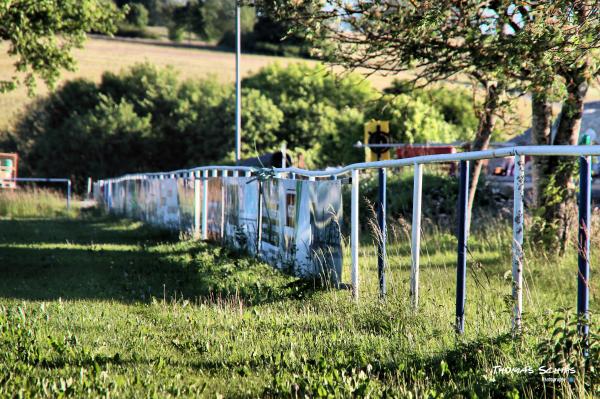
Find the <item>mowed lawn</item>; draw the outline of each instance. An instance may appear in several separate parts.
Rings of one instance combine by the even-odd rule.
[[[402,397],[541,397],[559,389],[581,397],[576,384],[543,382],[540,374],[494,374],[494,366],[536,368],[550,360],[539,348],[553,331],[545,325],[564,313],[559,307],[575,305],[575,254],[558,261],[527,253],[524,334],[514,340],[510,333],[510,278],[505,274],[510,268],[510,229],[500,224],[472,235],[469,262],[466,335],[454,335],[454,240],[451,234],[436,230],[425,235],[420,308],[415,312],[408,301],[409,247],[402,235],[391,235],[390,252],[389,298],[383,302],[377,298],[376,261],[366,239],[361,255],[362,290],[359,304],[353,303],[348,290],[334,290],[288,276],[256,260],[204,243],[189,241],[135,222],[85,215],[77,219],[0,219],[0,397],[59,397],[305,397],[391,396]],[[592,290],[592,308],[597,314],[599,301],[596,289]]]

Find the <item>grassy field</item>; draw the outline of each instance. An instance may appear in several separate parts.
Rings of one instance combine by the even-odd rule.
[[[408,301],[409,251],[406,229],[398,225],[390,239],[389,298],[383,302],[378,299],[375,257],[366,237],[361,254],[361,297],[358,305],[352,302],[348,291],[319,288],[314,284],[285,275],[258,261],[202,242],[188,241],[132,221],[123,221],[84,212],[77,218],[0,219],[0,367],[0,397],[305,397],[383,396],[409,398],[474,397],[592,397],[599,392],[599,374],[584,374],[570,343],[576,328],[570,321],[562,331],[564,307],[574,307],[576,259],[572,251],[563,259],[546,258],[533,248],[527,249],[524,333],[514,339],[510,333],[509,227],[500,220],[474,233],[470,242],[466,334],[458,337],[453,333],[455,240],[452,235],[425,222],[420,310],[413,311]],[[561,378],[560,374],[539,374],[538,367],[559,367],[562,357],[576,370],[573,383],[546,381],[542,378]],[[495,372],[494,366],[532,368],[532,372]],[[591,306],[596,315],[600,307],[597,289],[592,290]],[[592,358],[598,368],[597,337]],[[598,264],[598,252],[594,251],[593,265]],[[597,237],[592,248],[600,248]]]
[[[74,54],[78,64],[76,72],[63,72],[61,81],[81,77],[99,81],[103,72],[110,71],[117,72],[133,64],[146,61],[161,67],[171,66],[179,72],[182,78],[204,78],[211,75],[221,82],[233,82],[235,78],[235,53],[209,49],[201,49],[179,48],[166,45],[156,45],[96,38],[89,38],[83,49],[76,50]],[[5,128],[11,124],[20,110],[31,101],[23,87],[15,91],[0,95],[0,129]],[[283,65],[295,62],[306,62],[314,64],[315,61],[259,55],[242,55],[241,76],[246,76],[259,70],[266,65],[277,62]],[[5,55],[9,45],[5,43],[0,43],[0,76],[9,77],[13,72],[14,60]],[[387,86],[392,81],[391,77],[376,76],[372,78],[374,85],[381,88]],[[43,96],[49,91],[41,82],[38,88],[38,95]]]

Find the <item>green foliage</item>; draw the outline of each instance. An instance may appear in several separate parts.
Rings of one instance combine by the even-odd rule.
[[[118,29],[115,35],[121,37],[142,38],[157,39],[156,35],[149,32],[146,28],[149,22],[149,13],[146,7],[141,3],[132,3],[124,6],[127,13],[124,21],[118,24]]]
[[[294,57],[310,57],[310,45],[301,35],[297,35],[290,32],[291,26],[288,22],[274,19],[269,15],[268,11],[262,10],[258,5],[255,11],[254,5],[252,8],[246,7],[242,7],[242,36],[241,34],[242,47],[244,51],[265,54]],[[224,31],[218,33],[214,38],[218,38],[218,45],[234,49],[236,44],[236,39],[235,30],[228,28],[223,29],[223,26],[228,27],[233,25],[229,21],[232,17],[226,14],[221,17],[226,24],[219,28]],[[213,9],[216,2],[211,2]],[[221,7],[227,2],[219,3]]]
[[[203,4],[202,13],[205,23],[205,27],[206,37],[212,40],[220,41],[226,33],[235,31],[235,13],[237,0],[205,0]],[[241,12],[240,19],[242,35],[251,32],[254,26],[256,18],[255,9],[252,7],[241,7]]]
[[[118,175],[135,171],[166,170],[220,161],[228,157],[234,142],[234,102],[231,88],[218,83],[213,79],[179,82],[175,73],[169,69],[160,70],[147,64],[139,64],[120,74],[106,72],[98,85],[82,79],[69,82],[48,98],[39,100],[29,107],[10,136],[11,146],[21,154],[25,173],[47,176],[68,176],[73,178],[75,188],[81,189],[90,175],[96,178]],[[249,155],[279,147],[276,133],[283,119],[283,114],[270,99],[257,90],[244,89],[242,116],[244,127],[243,153]]]
[[[99,84],[80,79],[68,82],[47,98],[39,99],[26,109],[8,138],[3,139],[4,146],[20,152],[22,172],[37,175],[67,176],[72,178],[76,189],[82,189],[88,176],[99,178],[138,171],[167,170],[233,160],[235,107],[233,88],[219,83],[214,79],[180,81],[172,69],[160,69],[148,64],[138,64],[120,73],[105,72]],[[361,76],[350,74],[340,77],[319,66],[293,64],[287,67],[272,65],[243,80],[242,103],[242,156],[248,157],[279,149],[284,140],[290,150],[303,153],[308,165],[322,167],[363,161],[363,151],[352,147],[355,142],[362,139],[364,121],[368,118],[390,119],[394,141],[406,142],[445,142],[459,139],[464,125],[455,125],[445,120],[440,107],[429,101],[428,95],[417,93],[414,99],[407,94],[380,96]],[[448,109],[459,110],[453,104]]]
[[[169,39],[175,41],[182,41],[185,32],[193,33],[202,38],[207,38],[206,24],[203,12],[204,3],[196,0],[188,0],[185,4],[179,5],[175,5],[170,8],[170,20],[168,24],[168,31]]]
[[[412,143],[425,143],[429,142],[446,143],[454,141],[457,135],[453,130],[453,126],[446,122],[442,114],[432,105],[423,101],[419,98],[413,99],[407,93],[394,96],[386,95],[369,111],[370,118],[390,121],[390,132],[395,142]]]
[[[440,86],[425,88],[416,88],[409,82],[396,79],[392,83],[392,85],[384,90],[385,93],[392,94],[405,94],[429,104],[439,112],[446,123],[453,125],[451,129],[452,131],[453,140],[469,140],[473,138],[478,126],[478,119],[474,110],[475,108],[473,94],[467,90],[455,87],[449,88],[444,86]]]
[[[134,26],[139,28],[143,28],[147,26],[149,21],[149,12],[143,4],[138,3],[134,3],[129,6],[129,10],[126,16],[126,21],[130,24]]]
[[[8,55],[16,58],[15,63],[16,74],[12,78],[0,80],[0,91],[12,90],[21,84],[25,84],[32,95],[36,86],[36,78],[42,79],[48,86],[53,87],[58,79],[61,69],[74,70],[75,62],[71,52],[73,48],[81,47],[85,39],[86,32],[98,32],[111,33],[116,30],[116,24],[122,17],[111,0],[26,0],[15,2],[8,0],[0,0],[0,39],[10,43]]]
[[[118,29],[114,36],[133,38],[154,39],[158,39],[158,35],[155,34],[144,28],[140,28],[136,26],[125,23],[118,24]]]
[[[169,39],[176,41],[182,40],[185,32],[193,33],[199,38],[216,42],[222,45],[235,45],[235,20],[236,0],[186,0],[185,2],[169,4],[166,8],[170,16],[170,20],[167,25],[169,30]],[[241,29],[243,37],[246,43],[251,43],[251,39],[248,35],[252,30],[256,19],[254,8],[250,7],[241,7]]]
[[[290,148],[313,149],[316,165],[332,165],[359,159],[354,153],[361,153],[350,146],[361,137],[358,132],[362,132],[362,107],[377,94],[364,79],[354,74],[339,78],[321,66],[312,67],[305,64],[292,64],[286,67],[275,64],[263,69],[253,76],[244,79],[243,86],[259,90],[276,104],[283,113],[283,121],[277,133],[278,140],[285,140]]]
[[[134,7],[137,5],[141,5],[147,10],[148,20],[147,24],[154,26],[164,26],[169,19],[168,12],[167,12],[169,0],[114,0],[117,6],[121,8],[128,7]]]
[[[594,388],[600,392],[600,342],[600,337],[589,321],[582,317],[576,317],[570,309],[561,309],[555,313],[554,319],[547,320],[546,327],[547,336],[538,344],[538,351],[542,355],[541,366],[548,370],[560,370],[560,377],[565,377],[569,384],[551,385],[551,390],[557,393],[572,392],[575,396],[585,397],[585,392],[594,392]],[[589,333],[587,337],[581,334],[582,326],[587,326]],[[549,375],[557,374],[550,371]]]

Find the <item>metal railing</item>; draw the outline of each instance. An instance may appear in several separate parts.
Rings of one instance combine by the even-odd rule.
[[[466,289],[466,258],[468,234],[467,227],[467,206],[469,179],[469,161],[498,158],[515,157],[512,260],[513,298],[513,328],[518,331],[521,327],[523,284],[523,244],[524,230],[523,211],[525,163],[524,156],[567,156],[580,157],[579,217],[578,221],[579,229],[578,240],[579,244],[577,277],[578,281],[577,312],[584,317],[589,317],[589,308],[591,193],[591,156],[600,156],[600,145],[558,146],[524,146],[469,152],[421,156],[403,159],[358,163],[338,168],[316,171],[311,171],[293,167],[272,169],[278,179],[287,176],[293,179],[303,177],[312,180],[323,178],[336,179],[346,174],[351,174],[351,273],[352,293],[355,300],[359,299],[359,180],[361,171],[372,169],[387,169],[412,166],[414,170],[410,292],[413,307],[418,307],[419,289],[421,215],[423,166],[437,163],[460,162],[460,171],[458,207],[459,211],[457,259],[456,311],[456,330],[460,333],[464,332]],[[237,166],[206,166],[174,171],[126,175],[115,179],[108,179],[100,182],[115,182],[133,179],[158,179],[182,177],[205,178],[218,175],[227,176],[231,171],[234,177],[240,175],[251,176],[257,172],[257,168]],[[195,207],[194,230],[200,238],[207,239],[207,194],[205,185],[202,192],[195,192]],[[378,270],[381,294],[386,292],[385,267]],[[380,195],[378,204],[385,222],[385,195]],[[382,236],[385,237],[385,224],[381,224]],[[379,253],[378,257],[385,258],[385,253]],[[380,193],[385,191],[385,187],[380,187]],[[380,246],[379,251],[385,251],[385,247]]]

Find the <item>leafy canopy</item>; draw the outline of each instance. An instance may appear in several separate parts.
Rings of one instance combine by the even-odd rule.
[[[116,30],[116,22],[123,17],[111,0],[0,0],[0,39],[9,43],[8,54],[16,59],[15,66],[16,74],[8,79],[0,80],[0,91],[9,91],[24,83],[32,94],[36,88],[36,78],[40,78],[50,87],[54,86],[62,69],[73,70],[75,66],[75,61],[71,53],[72,48],[81,47],[88,31],[111,33]]]

